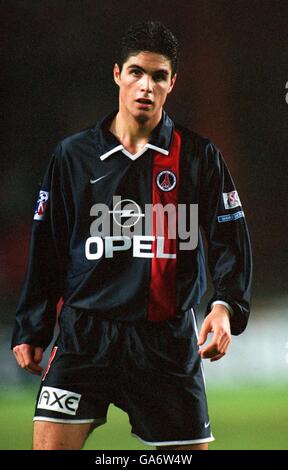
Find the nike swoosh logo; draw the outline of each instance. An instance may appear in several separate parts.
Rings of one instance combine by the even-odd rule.
[[[94,180],[92,179],[90,179],[90,183],[93,184],[99,181],[107,176],[108,175],[104,175]]]
[[[208,423],[204,423],[204,427],[207,428],[208,428],[210,424],[210,420]]]

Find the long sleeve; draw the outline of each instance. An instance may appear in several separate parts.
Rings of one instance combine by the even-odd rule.
[[[67,226],[65,222],[65,207],[61,187],[61,177],[60,146],[58,146],[52,156],[38,196],[33,220],[27,271],[17,308],[16,317],[12,340],[12,349],[15,345],[25,343],[46,348],[52,339],[56,318],[56,306],[63,292],[63,284],[67,254]]]
[[[228,169],[220,152],[213,144],[209,143],[205,149],[205,156],[203,160],[201,184],[200,209],[200,223],[204,230],[208,246],[208,264],[214,287],[214,294],[208,303],[206,315],[210,312],[212,303],[218,300],[227,302],[233,310],[233,314],[231,318],[231,330],[234,335],[240,334],[246,327],[250,311],[252,272],[252,262],[250,241],[244,214],[238,193]]]

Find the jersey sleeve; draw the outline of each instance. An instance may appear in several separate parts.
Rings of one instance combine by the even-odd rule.
[[[28,263],[25,279],[18,303],[12,341],[12,349],[15,345],[25,343],[46,348],[52,339],[56,318],[56,306],[63,292],[63,283],[67,258],[67,228],[65,212],[65,204],[63,196],[61,178],[61,164],[60,160],[61,148],[59,143],[52,156],[38,195],[32,226]]]
[[[210,312],[212,303],[219,300],[228,303],[233,311],[230,321],[232,334],[238,335],[245,329],[250,311],[252,272],[252,261],[250,241],[244,213],[237,190],[224,160],[220,152],[212,143],[208,143],[205,148],[202,170],[201,182],[199,219],[207,240],[208,264],[214,287],[214,293],[208,304],[206,314]]]

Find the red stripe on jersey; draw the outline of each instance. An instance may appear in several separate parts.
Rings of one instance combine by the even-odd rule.
[[[52,362],[55,357],[58,347],[56,345],[52,350],[50,355],[46,370],[45,371],[42,378],[42,381],[44,381],[48,373]]]
[[[176,258],[162,258],[156,257],[157,243],[159,251],[159,241],[155,240],[152,245],[152,249],[154,256],[151,260],[151,269],[150,292],[148,311],[148,320],[156,322],[175,316],[176,312]],[[180,133],[174,130],[171,144],[168,156],[156,152],[154,156],[153,169],[152,192],[152,201],[153,205],[158,204],[165,206],[168,204],[174,204],[176,216],[175,225],[177,235],[177,222],[178,196],[179,176],[179,167],[181,140]],[[168,232],[167,213],[165,213],[164,224],[164,250],[161,252],[177,255],[177,238],[168,239]],[[169,172],[165,173],[165,170],[171,171],[176,177],[176,184],[173,189],[164,191],[161,187],[165,188],[173,183],[173,178],[169,177]],[[156,236],[156,215],[153,211],[153,236]],[[159,187],[157,183],[157,178],[162,171],[164,171],[162,178],[160,176]]]

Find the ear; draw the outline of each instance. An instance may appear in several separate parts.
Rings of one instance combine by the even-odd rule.
[[[119,67],[117,63],[115,63],[114,65],[113,72],[115,84],[116,83],[119,87],[121,78],[120,75],[121,73]]]
[[[171,79],[170,87],[169,87],[167,95],[168,94],[172,91],[172,90],[175,84],[177,78],[177,74],[175,73],[173,77]]]

